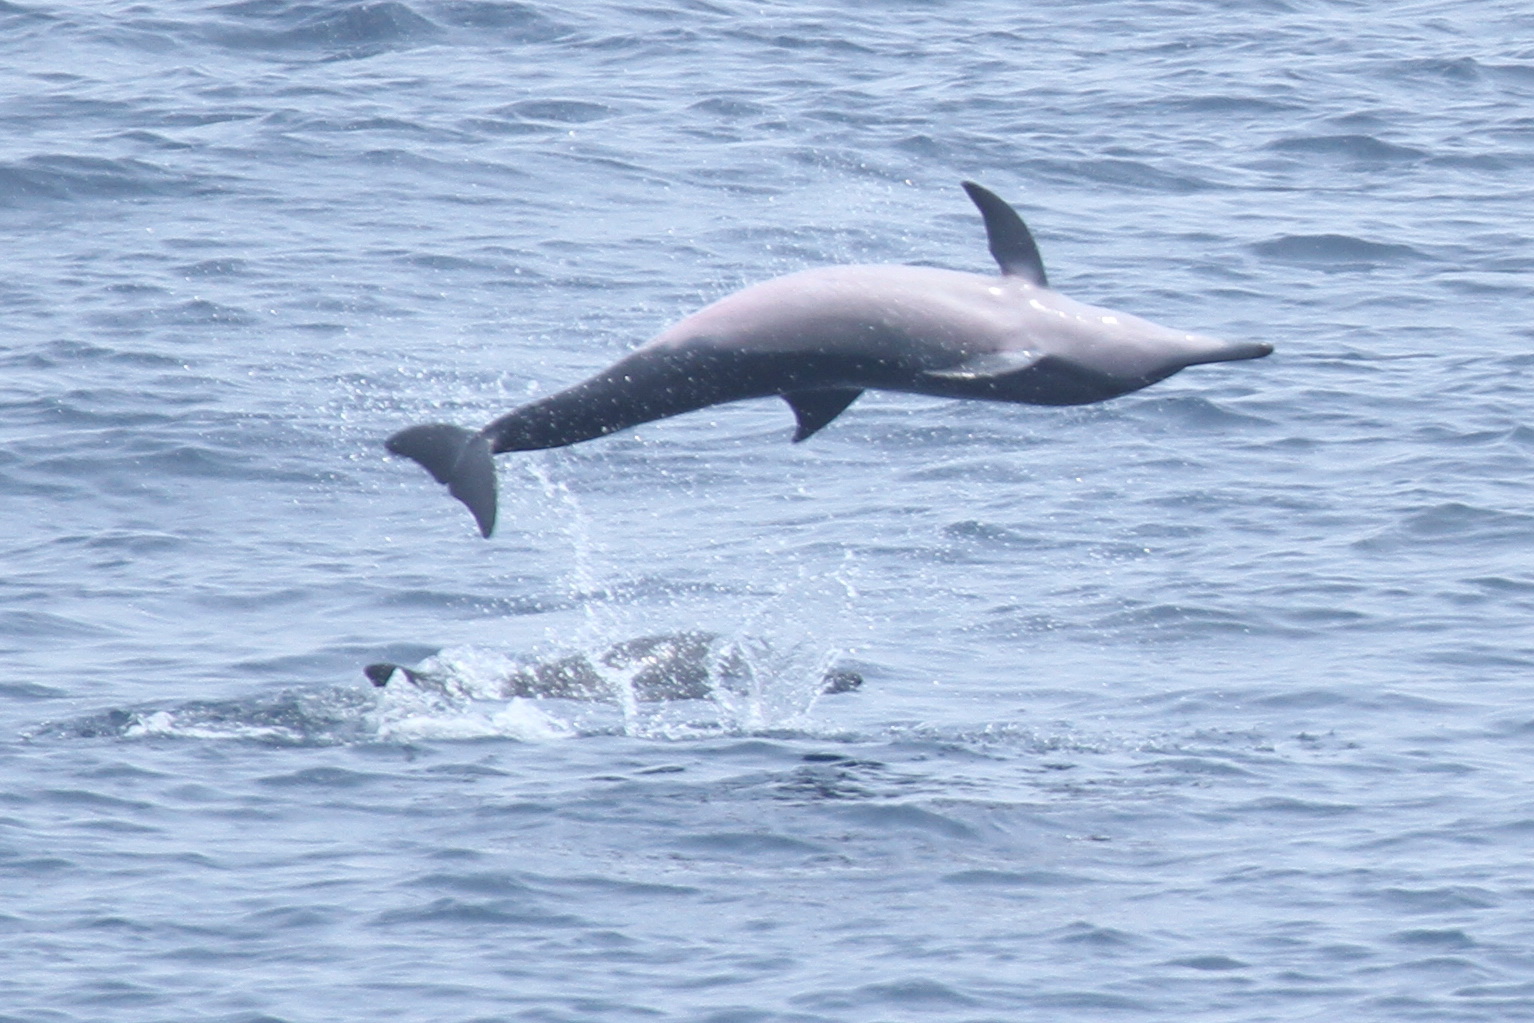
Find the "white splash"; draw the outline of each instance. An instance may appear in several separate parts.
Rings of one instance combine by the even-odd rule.
[[[401,684],[384,690],[373,714],[374,733],[379,740],[391,742],[501,738],[527,742],[551,742],[571,737],[575,732],[570,726],[540,708],[535,702],[519,698],[504,700],[447,697]]]

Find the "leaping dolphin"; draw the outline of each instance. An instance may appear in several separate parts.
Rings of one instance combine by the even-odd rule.
[[[387,450],[414,459],[470,509],[483,536],[490,537],[497,517],[494,454],[568,446],[670,416],[744,399],[781,395],[798,420],[793,442],[801,442],[828,425],[867,389],[1045,405],[1071,405],[1102,401],[1146,387],[1191,365],[1266,357],[1273,347],[1263,342],[1229,342],[1160,326],[1137,317],[1079,303],[1051,289],[1035,242],[1016,210],[990,191],[967,180],[961,184],[981,212],[1000,278],[927,267],[891,265],[840,266],[806,270],[745,288],[680,321],[600,373],[572,387],[512,410],[476,432],[440,422],[407,428],[387,438]]]

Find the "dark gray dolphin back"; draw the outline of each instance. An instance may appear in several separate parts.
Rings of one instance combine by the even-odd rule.
[[[1023,220],[1009,204],[985,188],[971,181],[963,181],[961,185],[981,212],[988,235],[989,249],[999,265],[1004,275],[1021,277],[1040,287],[1048,287],[1047,277],[1038,248]]]

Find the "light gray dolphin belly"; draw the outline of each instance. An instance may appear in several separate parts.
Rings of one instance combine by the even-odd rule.
[[[992,251],[1003,271],[998,277],[916,266],[839,266],[808,270],[760,283],[726,297],[674,325],[611,366],[580,384],[512,410],[476,432],[445,423],[411,427],[388,438],[388,450],[413,458],[469,507],[486,538],[494,528],[496,504],[494,454],[570,445],[671,416],[748,398],[782,396],[797,416],[796,443],[826,426],[867,389],[1040,405],[1086,404],[1138,390],[1192,365],[1263,357],[1273,350],[1267,343],[1226,341],[1167,328],[1131,315],[1082,304],[1051,289],[1031,235],[1011,206],[978,185],[963,185],[983,214]]]

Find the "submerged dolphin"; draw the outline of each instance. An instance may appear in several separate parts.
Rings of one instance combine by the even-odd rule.
[[[634,700],[649,702],[710,699],[720,690],[739,694],[750,681],[750,666],[738,652],[719,649],[720,637],[712,633],[684,632],[642,637],[618,643],[593,658],[578,654],[551,661],[520,666],[495,681],[495,695],[501,698],[558,698],[572,700],[618,702],[624,695],[623,677]],[[396,673],[417,688],[459,698],[473,695],[452,672],[413,668],[385,662],[367,665],[363,670],[370,682],[379,689],[388,685]],[[846,669],[830,669],[821,677],[822,694],[844,694],[860,688],[864,680],[857,672]]]
[[[1079,303],[1050,289],[1035,242],[1018,214],[995,194],[970,181],[962,184],[982,214],[1001,277],[914,266],[841,266],[807,270],[745,288],[678,322],[607,369],[575,386],[517,408],[475,432],[445,423],[407,428],[387,439],[388,451],[415,459],[470,509],[484,537],[491,536],[496,514],[495,454],[565,446],[718,403],[781,395],[797,417],[796,443],[828,425],[867,388],[1042,405],[1095,403],[1148,386],[1191,365],[1258,358],[1273,351],[1268,343],[1227,341],[1169,329],[1130,315]]]

